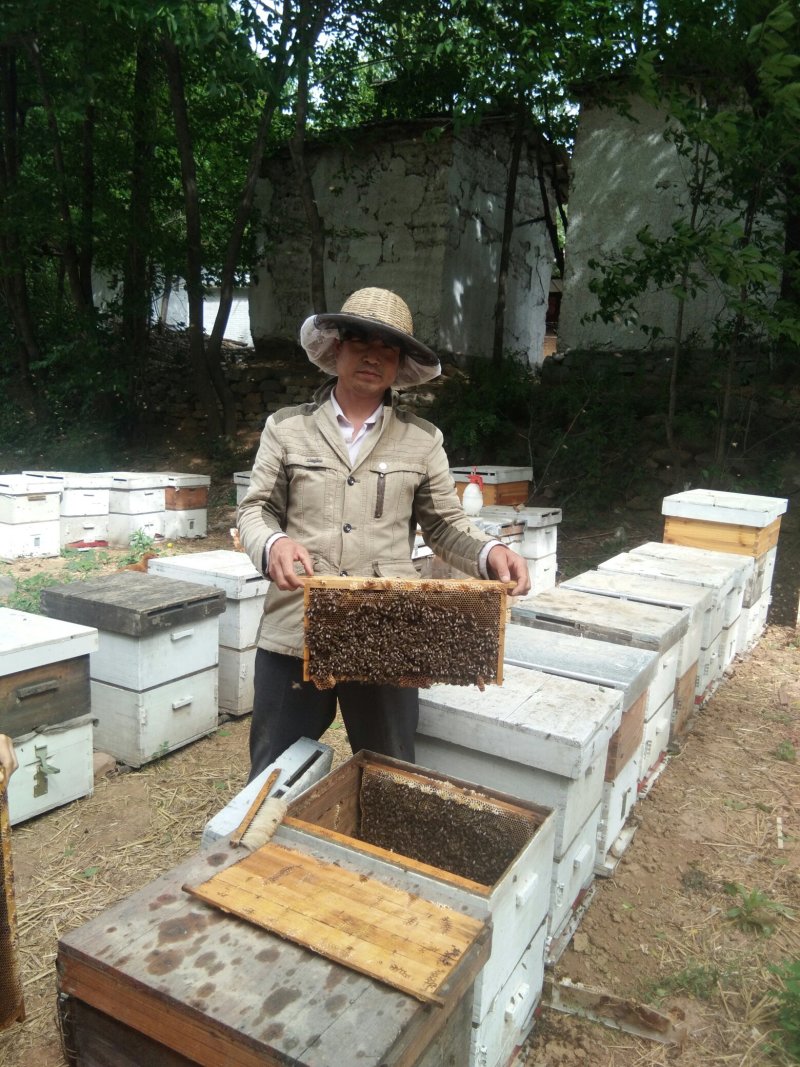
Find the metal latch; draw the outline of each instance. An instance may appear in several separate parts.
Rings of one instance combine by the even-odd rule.
[[[47,746],[36,746],[34,750],[36,766],[34,778],[34,789],[33,793],[34,797],[39,797],[47,794],[49,785],[48,778],[49,774],[56,774],[60,773],[60,769],[48,763]]]

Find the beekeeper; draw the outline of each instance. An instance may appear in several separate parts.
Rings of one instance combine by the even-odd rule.
[[[427,382],[442,372],[436,354],[414,338],[411,311],[398,294],[378,288],[364,288],[349,296],[339,313],[312,315],[301,326],[300,341],[311,362],[332,376],[307,403],[282,409],[267,418],[247,492],[238,510],[238,537],[257,569],[271,579],[259,632],[255,666],[255,696],[250,735],[251,780],[300,737],[319,738],[335,719],[337,699],[353,752],[365,749],[413,762],[419,691],[380,684],[342,683],[324,691],[303,680],[303,600],[300,574],[418,578],[411,555],[417,525],[435,554],[469,575],[515,583],[511,595],[525,595],[530,587],[526,560],[472,525],[459,504],[440,432],[433,424],[397,407],[397,390]]]

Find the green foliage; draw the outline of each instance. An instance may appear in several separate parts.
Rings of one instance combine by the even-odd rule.
[[[780,983],[780,988],[771,991],[770,996],[778,1003],[778,1035],[784,1050],[796,1061],[800,1063],[800,959],[794,959],[770,968]]]
[[[797,753],[794,745],[789,739],[783,739],[777,746],[774,753],[776,759],[784,762],[795,763],[797,759]]]
[[[724,974],[716,966],[696,961],[692,961],[676,973],[662,976],[647,989],[646,994],[648,999],[657,1001],[678,994],[687,994],[701,1000],[710,1000],[720,985]]]
[[[56,585],[63,584],[73,579],[66,577],[56,577],[51,574],[41,573],[17,580],[15,590],[5,599],[5,606],[14,609],[35,614],[41,614],[41,594],[43,589]]]
[[[475,359],[468,364],[466,372],[452,375],[439,391],[431,411],[432,421],[443,431],[449,456],[454,463],[510,462],[512,458],[519,455],[523,441],[516,427],[529,424],[532,417],[536,379],[528,367],[514,358],[506,358],[499,369],[488,359]]]
[[[773,933],[777,920],[781,916],[792,916],[791,910],[778,902],[772,900],[764,893],[758,889],[749,890],[737,883],[726,883],[724,890],[729,895],[738,898],[739,902],[726,910],[725,916],[744,932],[754,932],[766,937]]]
[[[129,551],[121,557],[119,562],[121,566],[139,563],[145,554],[153,552],[155,548],[155,540],[141,529],[137,529],[131,535],[129,543]]]

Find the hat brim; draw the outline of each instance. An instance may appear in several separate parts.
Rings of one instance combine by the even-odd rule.
[[[300,341],[310,360],[328,374],[337,375],[334,342],[342,328],[354,328],[369,331],[399,346],[407,358],[402,360],[395,386],[399,388],[405,388],[425,383],[442,374],[438,356],[429,348],[410,335],[387,324],[359,315],[339,312],[314,315],[305,320],[300,330]]]

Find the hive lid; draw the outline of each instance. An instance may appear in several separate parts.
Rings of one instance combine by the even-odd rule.
[[[110,480],[110,490],[125,492],[144,489],[165,488],[170,484],[166,474],[155,472],[111,471],[106,475]]]
[[[510,622],[505,629],[505,663],[622,691],[622,712],[628,709],[647,689],[655,675],[659,656],[653,651],[589,638],[549,631]]]
[[[524,763],[569,778],[581,777],[621,722],[623,694],[619,691],[506,663],[503,688],[482,693],[474,689],[442,685],[420,692],[420,707],[426,709],[425,734],[517,763]]]
[[[95,628],[7,608],[0,608],[0,675],[4,676],[47,664],[58,662],[89,654],[98,648],[98,634]]]
[[[533,475],[532,468],[528,467],[505,466],[501,465],[484,465],[475,469],[471,466],[450,468],[450,472],[456,482],[467,482],[472,474],[476,473],[487,484],[498,484],[519,481],[530,481]]]
[[[238,485],[249,486],[252,472],[249,470],[236,472],[233,475],[234,484]]]
[[[205,552],[190,553],[174,556],[159,556],[148,561],[148,573],[210,585],[223,590],[228,598],[239,600],[265,595],[270,582],[254,568],[248,556],[242,552],[231,550],[213,550]]]
[[[693,616],[704,614],[713,608],[713,589],[653,575],[630,574],[596,570],[584,572],[561,583],[561,587],[676,608],[688,608]]]
[[[225,610],[225,593],[220,589],[150,574],[131,571],[121,571],[101,578],[46,588],[42,592],[42,609],[49,616],[96,627],[103,630],[135,637],[141,637],[220,614]]]
[[[560,586],[525,599],[522,603],[511,608],[512,621],[547,629],[624,644],[665,653],[687,633],[690,613],[682,609],[615,599],[569,589]]]
[[[192,473],[168,472],[158,472],[158,476],[167,479],[166,485],[175,488],[207,487],[210,485],[210,476],[202,474]]]
[[[682,545],[657,542],[647,542],[630,550],[630,554],[638,559],[653,559],[676,568],[696,568],[701,572],[705,570],[721,577],[730,578],[736,585],[745,582],[752,574],[755,565],[753,557],[744,556]]]
[[[49,485],[38,479],[21,474],[1,474],[0,479],[0,496],[42,496],[60,493],[61,485]]]
[[[65,471],[28,470],[22,473],[26,476],[59,489],[109,489],[111,485],[111,475]]]
[[[514,507],[499,505],[491,505],[481,508],[481,517],[498,522],[505,521],[512,521],[530,528],[537,528],[555,525],[561,522],[562,512],[560,508],[544,507]]]
[[[788,499],[705,489],[694,489],[665,497],[662,503],[662,515],[761,528],[768,526],[787,511]]]

